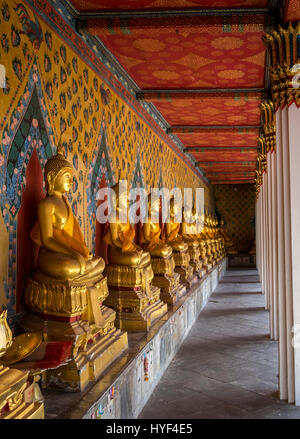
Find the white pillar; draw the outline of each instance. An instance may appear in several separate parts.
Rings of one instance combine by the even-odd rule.
[[[284,218],[284,202],[283,179],[283,161],[282,156],[283,152],[282,143],[282,134],[281,113],[279,110],[276,114],[276,157],[277,179],[277,240],[278,262],[277,266],[278,274],[278,293],[279,333],[279,398],[283,400],[288,399],[287,368],[287,363],[286,314],[285,276],[285,251]]]
[[[267,170],[266,174],[267,186],[267,218],[266,216],[267,226],[266,230],[267,232],[267,282],[266,286],[269,303],[269,308],[270,312],[269,316],[270,330],[270,336],[272,340],[274,337],[274,328],[273,311],[274,313],[273,304],[273,297],[272,293],[273,289],[272,285],[273,281],[272,268],[272,241],[271,220],[272,210],[271,201],[272,197],[271,192],[271,157],[270,159],[271,153],[270,150],[267,154]]]
[[[285,284],[286,306],[286,328],[287,357],[288,379],[288,402],[295,402],[295,385],[294,352],[292,345],[293,312],[292,270],[292,258],[291,235],[291,213],[290,190],[290,170],[289,137],[288,110],[287,107],[278,110],[281,114],[282,155],[283,175],[284,208],[284,234],[285,238],[284,242],[285,246],[284,252],[285,262]]]
[[[290,177],[290,221],[291,243],[291,256],[292,260],[291,269],[292,297],[293,315],[289,324],[294,325],[295,333],[300,327],[300,200],[299,191],[300,177],[299,173],[300,169],[300,152],[299,148],[300,130],[300,111],[296,106],[294,102],[287,110],[289,142],[289,155]],[[300,405],[300,346],[294,345],[294,351],[295,385],[295,399],[296,405]],[[288,330],[293,328],[289,325]]]
[[[264,282],[265,304],[265,308],[268,309],[270,308],[269,294],[268,283],[268,253],[269,255],[268,246],[268,213],[267,192],[267,175],[268,174],[264,173],[263,180],[264,180],[263,184],[264,198]]]
[[[278,300],[278,268],[277,227],[277,187],[276,182],[277,178],[276,157],[276,151],[274,150],[271,154],[270,161],[271,159],[271,177],[271,215],[270,219],[271,223],[272,257],[272,289],[271,293],[273,298],[273,336],[274,340],[278,340],[279,335],[279,331]]]

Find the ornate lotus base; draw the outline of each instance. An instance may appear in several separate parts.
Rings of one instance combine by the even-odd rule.
[[[189,246],[188,250],[190,258],[189,264],[192,266],[194,274],[199,278],[202,278],[206,272],[207,271],[203,268],[203,264],[201,259],[200,258],[200,251],[198,242],[196,241],[198,245],[197,246],[193,245],[193,243]]]
[[[212,268],[212,264],[209,261],[207,257],[207,256],[202,254],[201,256],[202,260],[202,266],[206,273]]]
[[[154,277],[151,284],[161,289],[160,298],[161,300],[169,305],[173,305],[184,295],[186,291],[186,287],[180,283],[180,274],[174,271],[175,267],[175,261],[172,255],[168,258],[155,258],[151,257],[151,261],[152,267],[154,273]]]
[[[25,301],[31,312],[25,315],[21,323],[22,328],[28,332],[39,332],[43,334],[46,341],[72,341],[72,353],[67,363],[60,366],[56,369],[49,369],[44,373],[45,385],[55,385],[67,391],[82,391],[90,381],[97,379],[110,363],[116,359],[128,346],[127,334],[115,328],[116,313],[111,309],[104,306],[103,302],[108,295],[107,281],[106,277],[100,278],[95,284],[93,280],[88,284],[82,285],[72,282],[47,281],[43,276],[43,283],[39,279],[39,273],[29,280],[25,294]]]
[[[160,300],[160,289],[151,284],[153,277],[153,272],[151,264],[145,267],[141,268],[109,264],[107,267],[107,274],[109,289],[109,295],[105,301],[105,305],[115,310],[117,314],[116,319],[116,325],[121,329],[128,331],[148,331],[155,321],[164,315],[167,311],[167,305]]]
[[[185,286],[189,288],[197,281],[197,277],[193,274],[194,270],[192,266],[190,264],[190,257],[188,251],[184,252],[179,252],[173,251],[173,253],[175,264],[175,271],[180,274],[180,282]]]
[[[16,369],[0,366],[0,419],[44,419],[44,404],[40,402],[35,402],[27,403],[24,399],[24,392],[27,386],[28,374],[22,371]]]
[[[24,403],[23,401],[18,407],[12,411],[2,418],[0,416],[0,419],[44,419],[44,404],[42,403],[37,402],[29,404]]]

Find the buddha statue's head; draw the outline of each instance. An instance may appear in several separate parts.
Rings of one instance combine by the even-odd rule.
[[[46,188],[48,195],[52,195],[56,191],[63,193],[65,193],[69,191],[71,187],[72,170],[72,166],[70,162],[59,152],[51,158],[46,162],[44,173],[45,182]]]
[[[124,188],[121,186],[123,185],[118,182],[113,186],[111,188],[113,191],[115,195],[115,200],[116,201],[112,200],[112,204],[116,203],[115,204],[115,208],[120,211],[118,212],[123,212],[127,215],[128,204],[129,206],[128,191]]]
[[[151,215],[155,215],[155,216],[159,214],[160,206],[160,197],[156,197],[153,193],[152,195],[151,190],[148,195],[147,204],[148,202],[148,214]]]
[[[187,224],[192,224],[196,221],[195,217],[196,213],[196,209],[189,205],[185,205],[183,209],[183,214],[184,222],[189,223]]]
[[[171,197],[170,198],[170,218],[174,218],[173,219],[178,215],[180,207],[179,203],[175,201],[175,197],[173,196]]]

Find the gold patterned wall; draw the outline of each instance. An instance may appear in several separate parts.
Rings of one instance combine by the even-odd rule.
[[[241,253],[247,253],[252,250],[255,238],[255,184],[245,184],[233,185],[227,184],[225,185],[214,185],[214,191],[217,214],[224,219],[226,230],[232,241],[237,251]]]
[[[0,243],[3,257],[0,262],[0,305],[7,305],[11,314],[14,309],[18,209],[20,208],[22,190],[26,185],[26,168],[34,147],[37,151],[42,169],[45,162],[55,151],[59,138],[63,142],[65,153],[74,166],[73,185],[69,200],[81,226],[90,250],[94,248],[95,216],[95,189],[103,175],[108,185],[112,185],[119,178],[126,179],[131,183],[136,180],[147,188],[158,184],[168,187],[205,187],[205,207],[210,209],[214,202],[212,192],[182,158],[170,140],[168,145],[159,127],[145,115],[145,110],[131,100],[113,75],[96,60],[97,70],[87,57],[89,51],[86,45],[64,21],[55,9],[45,1],[34,0],[20,3],[0,0],[0,63],[6,68],[6,89],[0,89],[0,195],[1,208],[0,229],[1,234]]]

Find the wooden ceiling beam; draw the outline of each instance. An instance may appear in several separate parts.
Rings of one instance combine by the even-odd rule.
[[[168,100],[171,98],[189,99],[194,98],[197,96],[222,95],[227,95],[231,96],[242,95],[249,95],[253,94],[258,95],[263,95],[267,91],[263,88],[243,88],[233,89],[227,88],[229,89],[146,89],[136,92],[136,99],[139,100],[151,101],[153,98],[163,100]]]
[[[274,14],[267,8],[243,8],[209,9],[202,9],[198,8],[196,9],[190,8],[192,9],[173,9],[163,10],[159,9],[155,10],[123,10],[97,11],[97,10],[86,12],[79,12],[77,18],[78,22],[93,19],[109,19],[154,18],[167,18],[182,17],[186,18],[197,17],[231,17],[233,16],[254,17],[258,15],[263,15],[274,19]]]
[[[254,164],[256,165],[257,161],[219,161],[215,160],[217,161],[201,162],[197,162],[197,165],[200,166],[213,166],[217,164],[220,165],[230,165],[234,164],[239,165],[250,166]]]
[[[214,151],[229,151],[244,152],[244,150],[249,151],[256,151],[258,147],[254,146],[236,147],[223,146],[221,147],[205,146],[197,147],[187,147],[182,151],[191,153],[196,152],[208,152],[205,150]]]
[[[254,181],[249,179],[245,180],[223,180],[217,181],[219,180],[213,181],[211,181],[211,183],[212,185],[216,184],[220,185],[227,184],[235,185],[240,184],[254,184]]]
[[[198,132],[204,130],[238,130],[258,130],[261,128],[260,125],[206,125],[179,125],[175,126],[172,126],[167,129],[167,134],[171,134],[174,133],[178,134],[183,133],[189,133]]]

